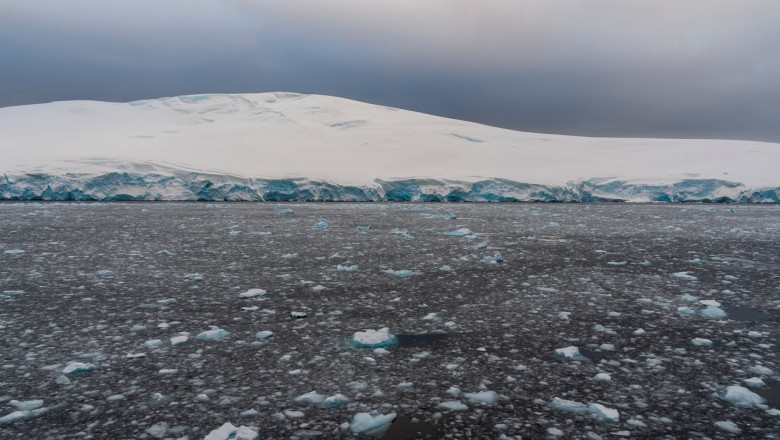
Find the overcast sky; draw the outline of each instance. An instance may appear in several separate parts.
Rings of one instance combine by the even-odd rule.
[[[0,107],[72,99],[122,101],[197,93],[289,91],[333,95],[526,131],[607,136],[700,137],[780,141],[780,0],[763,0],[183,0],[0,0]]]

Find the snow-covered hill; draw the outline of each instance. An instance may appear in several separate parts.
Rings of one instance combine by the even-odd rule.
[[[593,138],[518,132],[333,97],[284,93],[231,95],[197,95],[122,103],[71,101],[0,109],[0,199],[91,200],[243,200],[564,201],[711,201],[780,202],[780,144],[741,141]]]

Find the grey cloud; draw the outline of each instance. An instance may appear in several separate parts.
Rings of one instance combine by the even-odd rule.
[[[126,100],[191,93],[287,90],[335,95],[521,130],[609,136],[720,137],[780,141],[780,52],[775,48],[780,38],[780,3],[774,1],[690,0],[686,1],[564,0],[484,0],[370,1],[356,0],[234,0],[219,2],[185,0],[117,2],[92,0],[0,2],[0,59],[0,106],[66,99]]]

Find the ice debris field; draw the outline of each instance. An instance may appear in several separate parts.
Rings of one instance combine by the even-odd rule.
[[[0,205],[0,435],[4,439],[185,439],[230,440],[334,438],[488,438],[495,439],[562,438],[603,439],[626,438],[778,438],[780,434],[780,252],[780,208],[776,205],[495,204],[337,204],[59,203],[15,202]]]
[[[780,203],[780,144],[729,140],[597,138],[519,132],[334,97],[285,93],[192,95],[122,103],[74,101],[0,108],[0,200],[139,200],[392,201],[546,201],[587,202],[600,201],[677,202],[686,201]]]

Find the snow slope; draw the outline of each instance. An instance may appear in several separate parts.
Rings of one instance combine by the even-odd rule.
[[[71,101],[0,109],[0,199],[103,200],[295,200],[586,201],[709,201],[780,202],[780,144],[742,141],[593,138],[519,132],[327,96],[284,93],[230,95],[196,95],[121,103]]]

